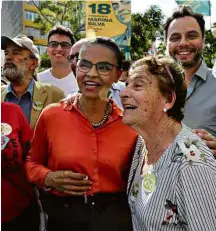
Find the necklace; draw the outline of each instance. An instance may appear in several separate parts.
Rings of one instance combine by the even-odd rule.
[[[108,103],[105,113],[101,121],[97,123],[91,123],[94,128],[97,128],[103,125],[107,121],[112,110],[111,104],[109,103]],[[77,104],[79,111],[81,111],[84,115],[85,113],[80,103],[79,97],[77,100]]]

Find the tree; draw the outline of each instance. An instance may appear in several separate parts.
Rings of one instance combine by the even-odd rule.
[[[51,0],[45,1],[40,1],[40,4],[36,4],[36,1],[30,1],[33,3],[38,10],[38,14],[35,20],[34,21],[38,26],[40,30],[41,34],[47,34],[48,32],[53,26],[58,25],[63,25],[69,28],[73,31],[75,39],[78,40],[83,37],[83,35],[80,31],[85,27],[84,22],[85,17],[84,6],[84,0],[78,0],[80,1],[72,0],[74,1],[68,0],[55,1]],[[41,57],[40,67],[39,69],[41,70],[49,68],[51,65],[49,58],[46,54],[42,54]]]
[[[38,69],[39,72],[45,70],[43,69],[47,69],[51,67],[51,62],[49,56],[48,57],[47,53],[42,53],[44,54],[40,55],[40,59],[41,59],[40,63],[40,67]]]
[[[40,3],[38,6],[33,0],[32,2],[38,10],[38,15],[35,20],[34,22],[38,24],[40,30],[41,30],[42,34],[46,34],[53,26],[58,25],[63,25],[71,29],[74,33],[76,39],[79,40],[82,36],[83,35],[79,33],[80,29],[84,27],[84,16],[85,12],[83,11],[84,1],[85,0],[78,0],[80,1],[72,0],[74,1],[65,0],[57,1],[50,0],[46,1],[40,1]]]
[[[205,47],[203,51],[203,57],[205,62],[209,68],[212,68],[213,66],[213,62],[212,64],[213,59],[216,59],[216,40],[213,36],[211,30],[206,30],[205,33]]]
[[[152,46],[152,44],[156,39],[157,37],[160,41],[160,53],[163,53],[165,49],[164,48],[163,43],[164,39],[162,22],[164,18],[164,16],[161,10],[158,6],[152,5],[144,14],[136,13],[137,14],[132,14],[132,25],[131,46],[131,52],[132,60],[136,60],[144,56],[149,50]]]

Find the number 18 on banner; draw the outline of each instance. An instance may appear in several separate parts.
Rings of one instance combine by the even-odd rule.
[[[86,37],[101,36],[106,36],[111,38],[122,48],[128,51],[131,43],[131,0],[111,0],[93,1],[87,0],[86,5]]]

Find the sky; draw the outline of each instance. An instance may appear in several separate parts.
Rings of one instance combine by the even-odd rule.
[[[170,16],[175,8],[177,7],[175,0],[131,0],[131,7],[132,13],[142,13],[146,11],[146,9],[148,9],[150,5],[158,5],[162,10],[166,17]],[[206,25],[206,29],[208,29],[210,28],[210,24],[212,25],[215,21],[216,23],[216,0],[210,0],[211,2],[211,10],[212,14],[211,19],[207,16],[205,16]]]

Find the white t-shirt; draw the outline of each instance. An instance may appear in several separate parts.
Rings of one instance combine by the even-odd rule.
[[[50,69],[48,69],[42,72],[38,73],[37,77],[39,82],[46,83],[53,85],[63,90],[65,94],[66,97],[68,94],[72,94],[78,91],[79,89],[76,78],[75,77],[72,71],[71,72],[69,75],[63,78],[59,79],[53,76]]]

